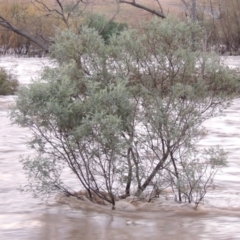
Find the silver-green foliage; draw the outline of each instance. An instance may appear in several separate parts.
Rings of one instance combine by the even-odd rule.
[[[79,182],[79,186],[87,190],[90,200],[93,193],[114,205],[116,197],[125,192],[125,197],[131,193],[141,194],[151,186],[158,188],[171,186],[176,195],[176,200],[180,202],[184,200],[198,204],[203,198],[217,170],[225,164],[222,150],[207,150],[202,154],[196,151],[196,145],[202,134],[201,124],[206,120],[221,113],[237,93],[239,86],[239,77],[235,71],[221,65],[218,56],[201,52],[201,29],[198,25],[187,22],[180,22],[172,17],[162,21],[154,19],[144,24],[140,30],[129,29],[111,37],[107,46],[95,30],[83,27],[80,35],[76,35],[70,30],[59,33],[51,50],[52,56],[56,61],[56,66],[45,70],[41,77],[28,87],[24,87],[19,91],[15,106],[12,110],[12,121],[20,125],[28,127],[34,135],[29,143],[36,151],[36,158],[23,159],[23,165],[30,178],[30,190],[42,193],[41,186],[47,189],[61,191],[69,194],[73,193],[61,177],[61,170],[69,167]],[[198,47],[192,52],[192,34]]]

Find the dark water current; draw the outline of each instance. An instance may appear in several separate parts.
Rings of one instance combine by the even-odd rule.
[[[47,202],[32,198],[29,193],[20,193],[17,189],[21,185],[27,184],[27,180],[23,172],[19,159],[19,155],[34,154],[23,144],[29,135],[27,129],[23,129],[11,124],[8,118],[8,105],[13,102],[13,96],[8,97],[0,97],[0,222],[0,240],[52,240],[73,239],[92,240],[96,239],[103,240],[145,239],[152,240],[158,239],[165,240],[222,239],[240,239],[240,99],[236,99],[231,107],[225,111],[225,116],[211,120],[206,123],[208,134],[201,142],[200,146],[220,145],[229,151],[229,166],[216,176],[215,187],[207,196],[204,207],[197,211],[192,210],[191,206],[175,204],[171,198],[160,204],[158,208],[152,205],[149,206],[149,211],[144,210],[131,212],[114,211],[96,208],[74,209],[67,205],[61,205],[52,200]],[[48,59],[0,57],[0,65],[12,70],[18,77],[22,84],[29,84],[31,77],[36,77],[42,66],[48,64]],[[230,57],[226,62],[231,66],[235,66],[240,61],[240,57]]]

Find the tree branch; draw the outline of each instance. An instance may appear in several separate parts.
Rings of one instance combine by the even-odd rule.
[[[160,7],[161,11],[162,12],[156,11],[155,10],[142,5],[135,2],[135,0],[134,0],[131,2],[123,0],[119,0],[119,3],[123,3],[131,5],[137,8],[142,9],[150,13],[159,17],[163,18],[163,19],[167,17],[163,14],[162,10],[162,7]],[[159,3],[157,4],[161,6],[159,1],[157,1]]]
[[[49,47],[48,44],[40,40],[36,37],[28,33],[23,30],[17,28],[10,24],[7,20],[0,16],[0,26],[4,27],[4,28],[9,30],[17,34],[26,38],[32,42],[33,42],[43,49],[46,53],[47,52],[49,51]]]

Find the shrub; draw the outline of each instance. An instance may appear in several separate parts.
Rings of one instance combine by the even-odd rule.
[[[99,32],[99,33],[103,38],[105,42],[105,43],[109,43],[109,41],[110,37],[114,34],[120,34],[123,30],[127,28],[127,24],[125,23],[118,23],[114,21],[109,21],[104,15],[94,14],[90,14],[88,13],[85,17],[82,25],[85,26],[89,26],[87,27],[92,28]]]
[[[160,190],[171,185],[177,202],[189,201],[198,204],[204,197],[213,177],[219,169],[225,165],[226,159],[224,152],[217,148],[201,151],[195,147],[202,135],[202,122],[221,113],[236,95],[239,88],[239,77],[235,71],[221,65],[218,56],[201,52],[200,47],[202,30],[196,23],[182,22],[172,17],[162,21],[154,19],[144,24],[141,30],[126,29],[118,35],[114,34],[107,45],[97,31],[92,28],[83,27],[79,35],[70,30],[60,32],[55,39],[55,43],[51,48],[51,53],[58,63],[56,67],[46,69],[40,78],[28,87],[24,87],[19,91],[15,106],[12,110],[12,120],[19,125],[27,127],[34,133],[29,145],[37,152],[34,158],[23,158],[22,162],[30,181],[26,189],[33,191],[37,195],[47,194],[60,191],[75,197],[74,193],[61,176],[64,169],[69,168],[78,180],[80,188],[84,188],[91,200],[95,194],[114,206],[118,196],[133,194],[139,196],[146,193],[152,188]],[[192,51],[193,33],[196,49]]]
[[[14,94],[17,90],[19,84],[15,77],[11,73],[7,72],[4,68],[0,68],[0,95],[10,95]]]

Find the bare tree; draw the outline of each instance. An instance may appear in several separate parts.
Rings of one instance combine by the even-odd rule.
[[[54,14],[55,17],[60,20],[63,21],[67,28],[70,28],[70,21],[71,17],[75,17],[75,15],[78,15],[82,13],[90,3],[94,2],[94,0],[84,0],[86,1],[80,0],[75,0],[71,3],[67,5],[64,5],[63,0],[55,0],[55,4],[54,4],[51,6],[44,1],[42,0],[33,0],[32,2],[36,7],[36,8],[44,13]],[[82,11],[79,11],[80,4],[83,4],[83,8]]]

